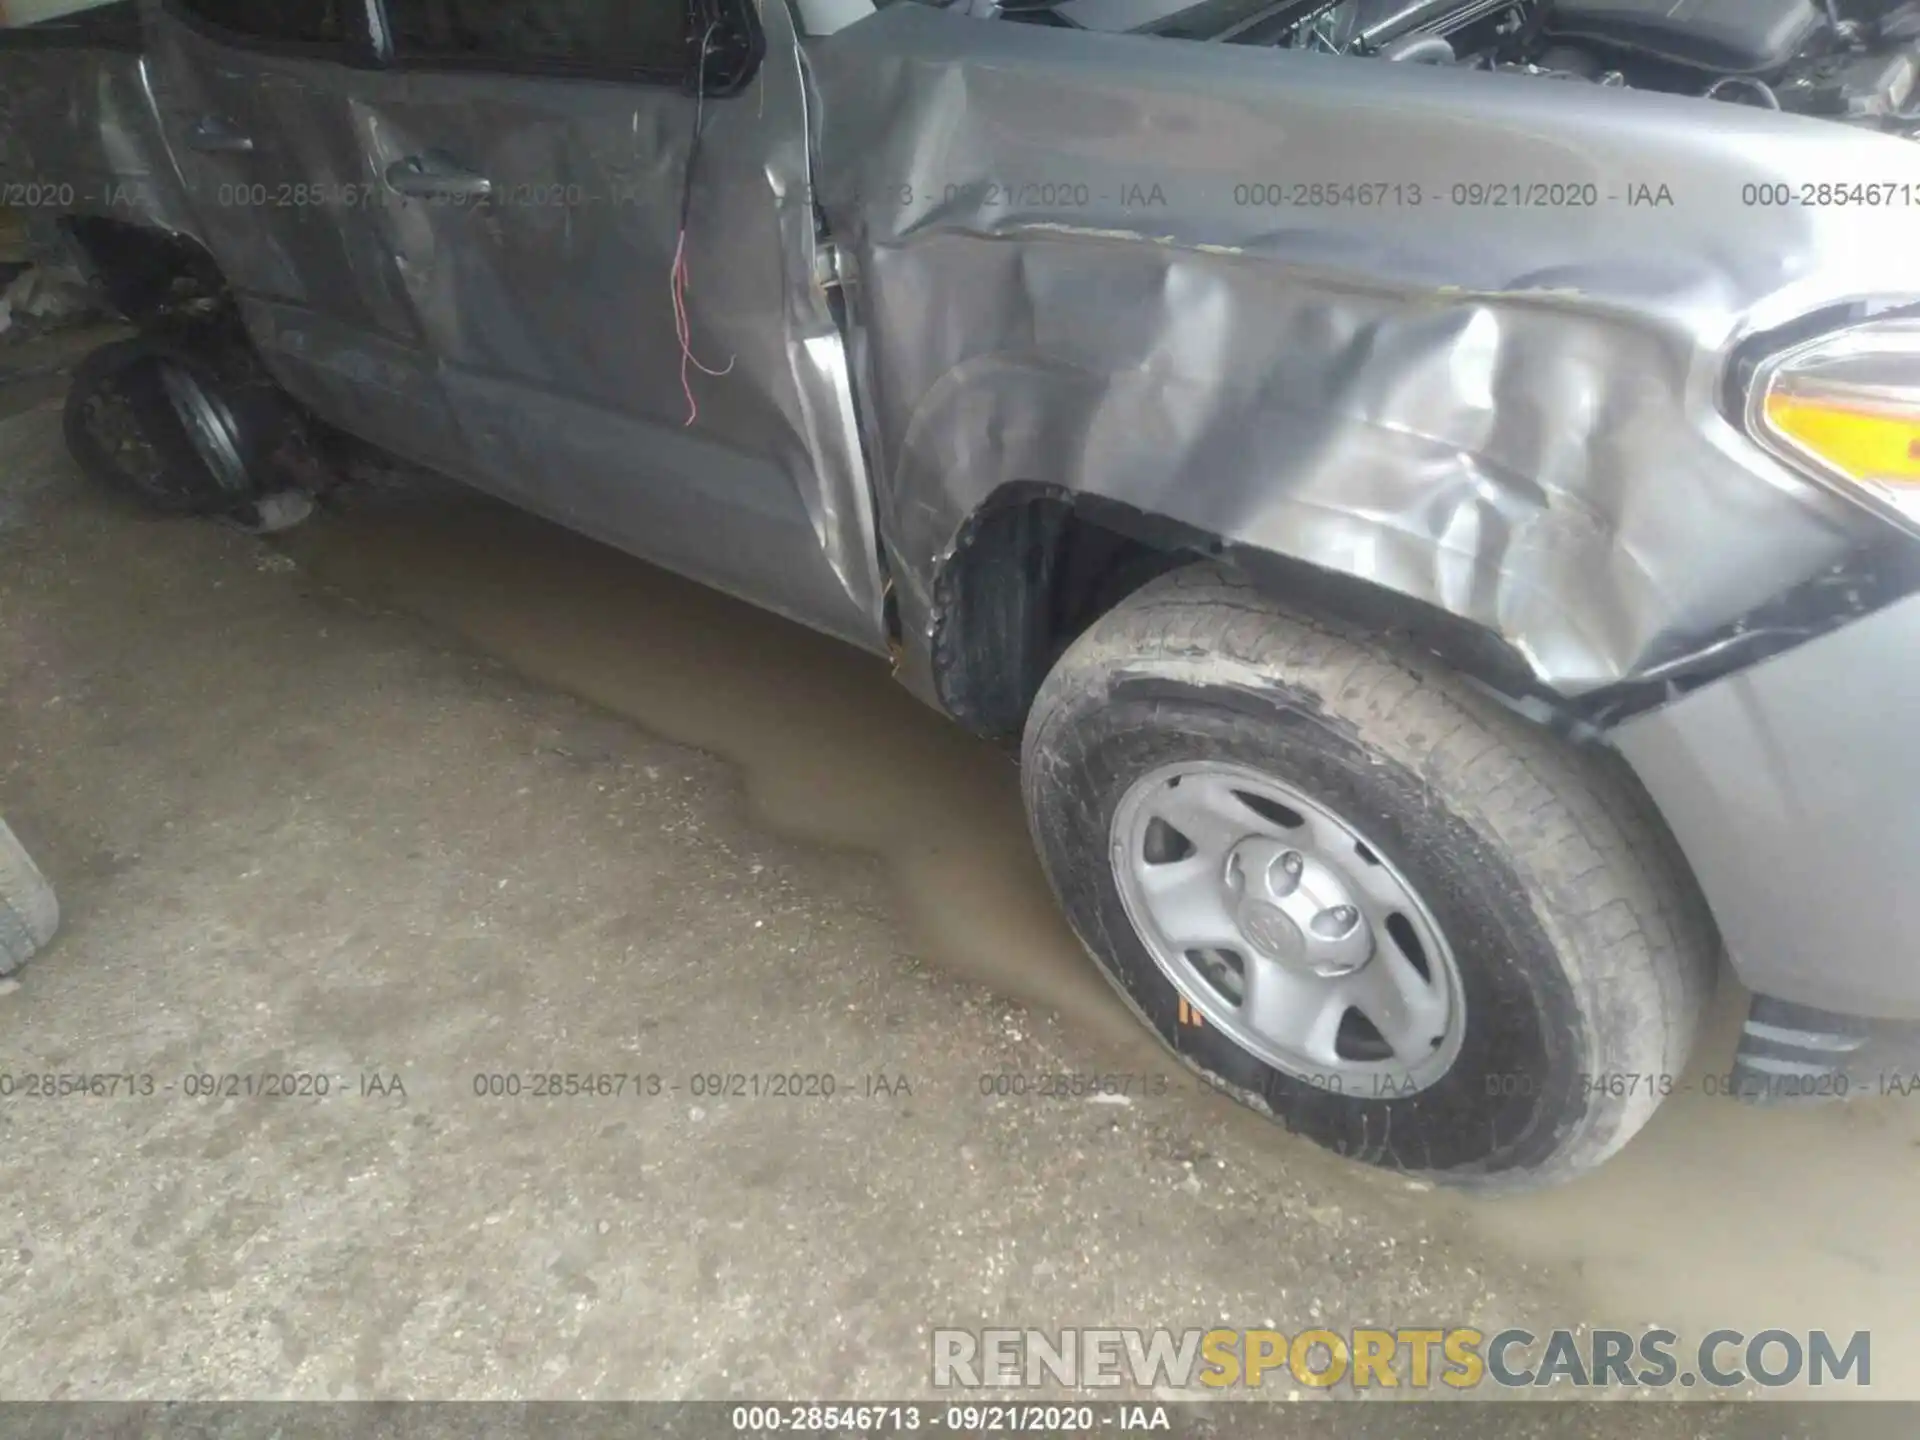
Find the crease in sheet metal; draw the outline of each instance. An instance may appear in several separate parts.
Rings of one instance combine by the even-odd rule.
[[[160,128],[150,64],[131,35],[99,34],[75,28],[70,40],[18,33],[0,40],[0,176],[7,177],[10,194],[27,197],[28,218],[37,246],[49,247],[52,220],[64,215],[97,216],[186,236],[196,234],[184,186]]]
[[[937,624],[936,582],[970,516],[1003,485],[1038,484],[1120,502],[1223,538],[1392,588],[1498,634],[1551,690],[1574,696],[1631,678],[1852,553],[1866,522],[1840,499],[1769,460],[1720,414],[1730,352],[1747,335],[1842,302],[1912,298],[1920,214],[1744,207],[1744,186],[1800,178],[1920,181],[1920,152],[1910,142],[1732,105],[1500,75],[970,21],[904,4],[817,42],[810,55],[821,103],[818,167],[830,230],[851,249],[882,528],[893,544],[904,616],[922,647]],[[1454,185],[1500,182],[1592,188],[1595,205],[1492,208]],[[1297,182],[1368,184],[1377,204],[1275,205]]]

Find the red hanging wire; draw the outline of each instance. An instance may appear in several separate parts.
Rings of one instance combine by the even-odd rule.
[[[690,367],[717,378],[731,373],[737,357],[730,357],[724,368],[714,369],[701,362],[692,352],[690,318],[686,302],[686,292],[690,275],[685,253],[687,232],[682,228],[678,237],[671,272],[671,287],[677,339],[680,349],[680,381],[689,409],[682,428],[691,427],[697,419],[699,410],[688,373]]]

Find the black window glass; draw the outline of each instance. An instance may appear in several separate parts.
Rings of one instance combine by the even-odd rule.
[[[364,14],[364,0],[181,0],[187,10],[210,23],[235,34],[274,41],[320,44],[343,44],[347,39],[349,14]]]
[[[596,70],[632,70],[677,76],[687,68],[689,12],[687,0],[387,0],[396,54],[515,64],[535,63]]]

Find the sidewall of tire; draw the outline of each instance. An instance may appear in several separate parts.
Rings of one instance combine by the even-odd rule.
[[[271,459],[298,423],[291,404],[237,345],[214,334],[199,336],[189,331],[164,331],[110,343],[90,354],[74,372],[62,425],[69,449],[84,472],[103,485],[159,513],[181,515],[244,514],[267,486],[264,478]],[[242,467],[250,486],[241,493],[221,488],[171,412],[161,415],[157,429],[142,430],[176,480],[170,493],[159,493],[127,474],[116,457],[106,452],[84,412],[86,398],[138,363],[169,363],[187,371],[225,404],[234,421]]]

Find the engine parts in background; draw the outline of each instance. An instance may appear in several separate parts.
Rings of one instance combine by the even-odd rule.
[[[1914,108],[1920,77],[1920,0],[1697,0],[1682,6],[1667,0],[1136,0],[1124,7],[1107,0],[1000,0],[999,13],[1008,19],[1354,57],[1471,68],[1661,91],[1833,119],[1908,134],[1920,133],[1920,109]]]

